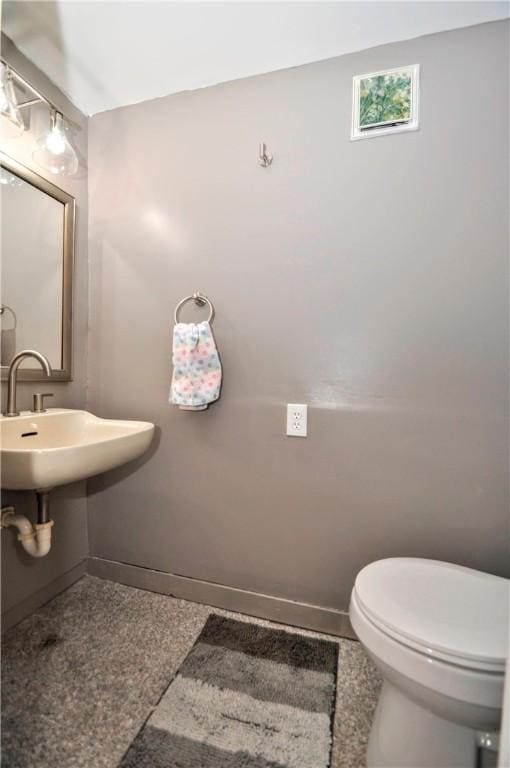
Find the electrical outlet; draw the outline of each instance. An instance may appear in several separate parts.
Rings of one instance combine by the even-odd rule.
[[[307,437],[307,404],[297,404],[289,403],[287,406],[287,436],[303,437]]]

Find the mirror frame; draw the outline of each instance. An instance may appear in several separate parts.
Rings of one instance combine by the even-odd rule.
[[[75,237],[75,198],[35,172],[1,152],[0,153],[0,166],[63,204],[64,227],[63,242],[62,319],[62,345],[61,368],[53,370],[50,378],[46,377],[40,368],[34,369],[22,367],[18,368],[18,381],[72,381],[72,312],[73,290],[74,249]],[[1,381],[6,380],[8,376],[8,366],[1,366]]]

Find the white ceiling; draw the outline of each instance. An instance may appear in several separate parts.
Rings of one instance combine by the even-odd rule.
[[[3,0],[3,29],[21,51],[49,76],[84,113],[88,114],[164,95],[319,60],[389,42],[508,17],[509,2],[415,2],[408,0],[401,2],[209,2],[126,2],[57,0],[53,2]]]

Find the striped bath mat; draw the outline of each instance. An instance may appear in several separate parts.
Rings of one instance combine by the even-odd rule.
[[[232,620],[213,614],[209,618],[196,643],[146,723],[133,742],[121,764],[121,768],[328,768],[330,762],[338,648],[335,643]]]

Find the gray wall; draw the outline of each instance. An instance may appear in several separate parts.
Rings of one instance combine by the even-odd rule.
[[[81,129],[74,132],[73,140],[82,160],[80,171],[75,177],[55,177],[34,165],[31,157],[34,135],[39,135],[48,112],[42,108],[32,110],[30,128],[22,137],[2,143],[2,151],[44,176],[76,198],[77,208],[74,301],[74,361],[72,382],[20,382],[18,389],[18,404],[23,409],[31,408],[31,394],[35,391],[53,391],[55,396],[51,405],[63,407],[84,407],[86,400],[87,371],[86,367],[88,299],[87,227],[87,185],[86,166],[87,144],[87,120],[47,78],[17,50],[10,40],[2,35],[2,56],[37,88],[55,102]],[[13,617],[18,618],[24,614],[23,605],[29,610],[36,604],[38,597],[47,596],[62,583],[62,577],[85,559],[88,551],[85,483],[80,483],[53,491],[51,515],[54,520],[52,551],[48,557],[36,560],[26,555],[18,544],[14,530],[2,530],[2,612],[5,616],[3,626],[7,627]],[[19,512],[33,517],[35,510],[35,495],[31,493],[2,492],[2,505],[14,504]],[[2,382],[2,409],[5,402],[5,387]]]
[[[509,573],[508,394],[508,24],[501,22],[420,38],[314,64],[138,104],[93,116],[89,126],[91,271],[90,394],[92,410],[103,416],[151,419],[160,427],[157,444],[147,459],[89,483],[90,542],[92,555],[315,604],[345,610],[356,571],[373,559],[401,555],[439,558],[501,574]],[[167,403],[170,375],[170,336],[174,305],[197,288],[213,298],[217,311],[214,327],[225,371],[223,398],[206,413],[182,412]],[[350,143],[352,75],[418,62],[422,68],[420,131]],[[286,402],[310,403],[308,440],[284,437]],[[276,158],[268,170],[257,167],[258,141],[265,140]]]

